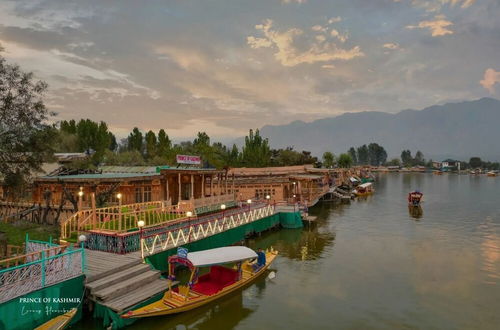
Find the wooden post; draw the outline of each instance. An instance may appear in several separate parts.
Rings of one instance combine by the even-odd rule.
[[[211,175],[210,178],[210,196],[213,197],[213,175]]]
[[[178,194],[178,205],[181,201],[181,175],[182,174],[178,173],[178,191],[179,189]]]
[[[166,193],[165,200],[168,200],[170,196],[169,195],[169,183],[168,176],[166,176]]]
[[[121,226],[122,220],[121,222],[122,214],[122,200],[121,198],[117,199],[119,200],[118,221],[118,230],[121,230]]]
[[[194,176],[195,175],[191,174],[191,184],[190,199],[193,200],[194,200]]]
[[[96,224],[96,207],[95,192],[92,192],[91,197],[92,215],[92,222],[93,226],[92,229],[94,229]]]
[[[205,177],[203,173],[202,176],[202,196],[200,197],[205,198]]]
[[[232,177],[232,189],[233,199],[236,199],[235,186],[235,175],[233,172]]]
[[[225,194],[226,196],[228,192],[227,188],[228,184],[227,180],[228,181],[227,171],[226,170],[225,177]]]

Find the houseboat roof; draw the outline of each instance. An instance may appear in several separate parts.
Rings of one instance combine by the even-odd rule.
[[[367,188],[373,185],[372,184],[371,182],[366,182],[368,183],[360,184],[359,187],[362,188]]]
[[[269,175],[281,175],[305,173],[309,170],[313,168],[312,164],[307,165],[301,165],[291,166],[275,167],[253,168],[248,168],[244,167],[238,168],[232,168],[229,170],[229,174],[233,174],[236,176],[246,176]]]
[[[91,174],[84,174],[66,175],[46,176],[42,176],[35,179],[38,181],[57,181],[61,180],[68,181],[96,180],[111,180],[109,181],[124,179],[143,179],[147,177],[151,178],[154,177],[160,177],[160,175],[155,173],[93,173]]]
[[[306,180],[317,180],[322,179],[325,177],[321,175],[307,174],[294,174],[296,175],[292,175],[289,177],[293,179]]]
[[[187,254],[187,259],[191,262],[193,266],[197,267],[201,267],[219,264],[230,263],[254,258],[258,257],[255,251],[249,248],[242,246],[231,246],[229,247],[224,247],[212,249],[196,252],[191,252]]]

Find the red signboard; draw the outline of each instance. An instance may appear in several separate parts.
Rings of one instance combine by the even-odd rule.
[[[177,155],[176,158],[176,162],[179,164],[186,164],[197,165],[201,164],[201,159],[199,156],[181,155]]]

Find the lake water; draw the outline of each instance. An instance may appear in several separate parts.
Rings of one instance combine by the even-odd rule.
[[[367,198],[354,201],[348,205],[319,204],[309,212],[319,217],[315,225],[296,230],[284,229],[267,233],[249,242],[251,247],[274,247],[281,252],[271,268],[277,273],[274,279],[262,278],[243,291],[222,299],[215,304],[179,315],[140,320],[129,329],[396,329],[500,329],[500,178],[476,177],[465,175],[399,174],[380,174],[374,185],[377,193]],[[423,213],[419,219],[409,215],[406,199],[407,192],[417,188],[424,193]]]

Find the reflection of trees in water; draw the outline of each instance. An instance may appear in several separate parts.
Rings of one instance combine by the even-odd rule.
[[[231,329],[237,326],[243,320],[250,316],[255,311],[243,306],[243,293],[241,289],[231,294],[205,306],[186,312],[177,315],[138,320],[131,328],[142,329],[188,329],[194,328],[199,329]]]
[[[307,224],[301,229],[281,229],[264,233],[259,237],[247,240],[248,245],[253,248],[267,248],[272,246],[279,251],[280,255],[291,259],[300,260],[313,260],[319,258],[326,247],[332,245],[335,238],[335,234],[328,226],[327,218],[333,213],[342,213],[342,205],[333,206],[333,203],[325,202],[309,210],[309,214],[317,216],[316,221],[308,226]]]

